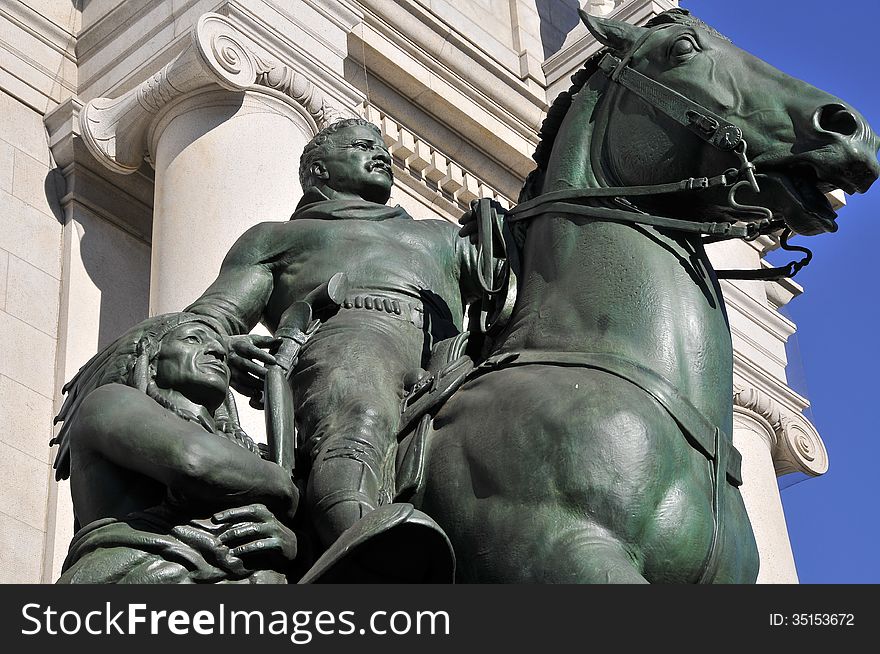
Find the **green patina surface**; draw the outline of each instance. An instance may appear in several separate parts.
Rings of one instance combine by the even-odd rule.
[[[822,193],[832,187],[863,193],[878,176],[877,139],[860,114],[842,101],[758,61],[682,10],[672,10],[641,27],[583,15],[587,27],[607,48],[589,61],[550,110],[521,204],[493,229],[488,204],[476,207],[461,230],[441,220],[416,221],[400,208],[386,206],[392,183],[392,162],[376,127],[359,120],[338,123],[321,132],[304,150],[300,174],[305,196],[289,222],[259,224],[241,237],[226,257],[217,280],[182,314],[199,334],[157,333],[162,316],[136,327],[89,363],[68,388],[58,474],[72,476],[76,515],[85,532],[74,542],[67,579],[118,581],[135,571],[134,581],[295,581],[324,553],[307,580],[451,580],[453,550],[458,580],[468,582],[754,582],[758,571],[757,549],[739,489],[739,456],[732,444],[732,346],[722,292],[704,248],[704,236],[731,235],[726,224],[742,220],[806,235],[835,230],[834,214]],[[260,401],[266,367],[271,369],[265,397],[278,430],[269,440],[293,443],[292,423],[298,427],[296,470],[286,445],[276,461],[262,460],[239,428],[226,395],[230,385]],[[487,334],[473,333],[468,348],[457,337],[468,307],[508,280],[516,284],[516,305]],[[405,417],[417,434],[399,434],[401,403],[408,392],[431,393],[443,401],[424,401],[434,421]],[[277,340],[243,336],[260,321],[288,342],[276,362]],[[468,375],[459,389],[443,376],[446,362]],[[681,180],[703,177],[707,187],[695,190]],[[402,486],[416,510],[395,497]],[[478,367],[460,364],[465,351]],[[326,285],[339,272],[346,284]]]

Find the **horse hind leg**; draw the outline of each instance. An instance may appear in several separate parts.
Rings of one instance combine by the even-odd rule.
[[[596,526],[573,528],[556,536],[552,545],[545,553],[542,578],[535,580],[548,583],[591,584],[644,584],[649,583],[639,570],[639,566],[635,558],[626,548],[621,541],[605,530]]]

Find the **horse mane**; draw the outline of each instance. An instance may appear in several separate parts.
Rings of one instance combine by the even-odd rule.
[[[538,166],[527,176],[517,201],[523,202],[539,195],[542,191],[546,171],[557,135],[575,97],[583,88],[589,79],[597,72],[600,60],[610,49],[604,48],[588,58],[583,67],[571,77],[572,86],[558,95],[549,108],[538,134],[539,142],[532,157]],[[724,36],[685,9],[675,8],[658,14],[644,25],[649,28],[661,25],[676,24],[698,27],[722,39],[729,40]]]
[[[547,168],[557,135],[576,95],[580,92],[587,82],[598,70],[598,64],[608,49],[603,49],[590,57],[585,63],[571,78],[572,84],[568,90],[560,93],[552,103],[538,133],[539,141],[535,151],[532,157],[537,166],[527,177],[522,187],[518,201],[523,202],[537,196],[541,193]]]

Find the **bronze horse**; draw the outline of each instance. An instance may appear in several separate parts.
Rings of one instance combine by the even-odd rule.
[[[517,302],[492,356],[436,414],[428,447],[426,482],[413,503],[437,520],[449,536],[457,555],[460,582],[689,583],[747,583],[756,580],[759,556],[739,489],[738,454],[732,445],[732,344],[721,289],[704,249],[704,239],[753,235],[782,225],[801,235],[835,231],[835,215],[822,193],[833,188],[864,193],[880,173],[877,139],[860,114],[840,100],[784,74],[743,51],[684,10],[672,10],[641,27],[581,14],[589,29],[606,47],[573,78],[574,87],[555,102],[542,129],[537,168],[508,221],[524,230]]]

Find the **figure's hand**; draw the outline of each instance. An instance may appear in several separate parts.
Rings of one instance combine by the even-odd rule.
[[[227,337],[225,343],[229,356],[228,360],[230,371],[230,384],[235,390],[253,399],[250,404],[254,405],[255,398],[259,398],[263,389],[263,381],[266,375],[266,366],[276,364],[275,358],[271,353],[280,344],[280,339],[264,335],[249,334]]]
[[[469,211],[462,215],[458,222],[462,226],[459,232],[459,236],[468,238],[472,245],[477,245],[479,236],[478,233],[479,205],[480,199],[471,200]],[[501,204],[494,200],[489,200],[491,207],[496,215],[504,215],[506,211]],[[503,244],[499,242],[494,242],[495,248],[501,248]],[[487,200],[486,197],[481,200]]]
[[[231,554],[230,548],[221,542],[220,538],[203,529],[199,529],[187,524],[173,526],[171,534],[200,553],[205,559],[238,577],[242,578],[250,574],[253,570],[247,568],[241,559]]]
[[[233,525],[219,536],[220,541],[228,548],[231,556],[242,561],[250,567],[267,567],[282,572],[286,570],[297,555],[297,539],[294,533],[262,504],[252,504],[218,512],[212,518],[214,523]]]

